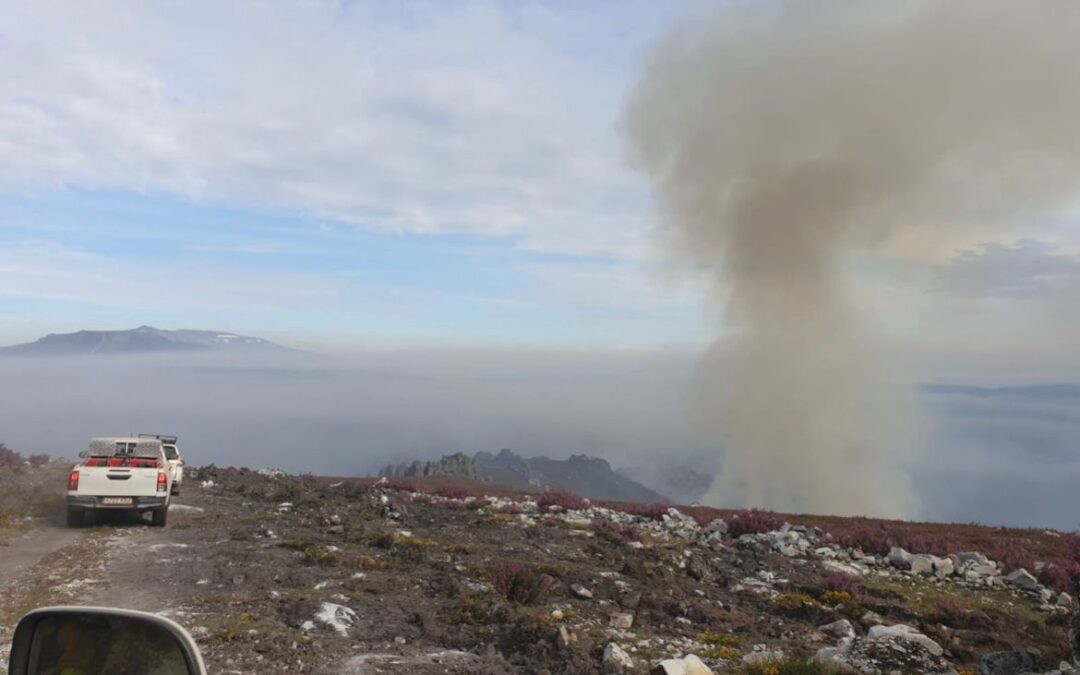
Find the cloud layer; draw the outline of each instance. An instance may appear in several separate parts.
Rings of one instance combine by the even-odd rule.
[[[240,3],[227,5],[38,3],[5,8],[0,17],[0,185],[38,190],[68,186],[129,189],[302,210],[372,229],[406,232],[465,232],[519,239],[523,247],[573,253],[640,253],[646,226],[638,180],[624,168],[613,116],[627,73],[627,49],[654,28],[650,19],[665,14],[643,2],[577,9],[557,4],[435,3],[404,7],[394,3]]]

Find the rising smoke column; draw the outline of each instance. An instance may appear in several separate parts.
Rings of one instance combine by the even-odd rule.
[[[725,8],[681,22],[657,47],[627,105],[625,124],[636,163],[654,182],[662,216],[661,235],[669,250],[713,274],[713,303],[724,308],[723,332],[708,359],[701,404],[727,451],[711,500],[722,501],[737,490],[754,506],[801,511],[909,516],[913,506],[904,476],[895,471],[896,425],[903,407],[892,408],[882,367],[888,361],[853,302],[852,256],[870,259],[887,239],[905,231],[934,241],[950,228],[980,226],[1005,232],[1076,206],[1080,170],[1080,3],[1069,0],[955,0],[890,2],[803,1],[727,3]]]

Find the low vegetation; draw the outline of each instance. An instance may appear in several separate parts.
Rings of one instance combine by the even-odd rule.
[[[488,575],[496,592],[508,601],[525,605],[534,605],[540,602],[546,595],[554,580],[551,576],[533,567],[515,563],[502,563],[493,566],[488,570]]]

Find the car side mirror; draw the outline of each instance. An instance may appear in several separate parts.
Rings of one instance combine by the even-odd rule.
[[[88,455],[88,451],[84,450],[78,453],[78,457],[82,459],[85,459]]]
[[[32,611],[20,620],[14,633],[9,660],[9,675],[43,675],[55,673],[69,673],[79,675],[95,673],[122,673],[129,675],[206,675],[205,665],[195,642],[183,628],[171,620],[148,613],[109,608],[69,607],[51,607]]]

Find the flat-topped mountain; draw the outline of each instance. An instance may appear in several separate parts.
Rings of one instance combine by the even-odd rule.
[[[213,351],[237,353],[293,352],[293,350],[261,338],[245,336],[223,331],[189,330],[164,330],[145,325],[131,330],[97,331],[83,330],[72,333],[47,335],[33,342],[4,347],[0,347],[0,355],[17,356],[59,356],[141,354],[163,352]]]

